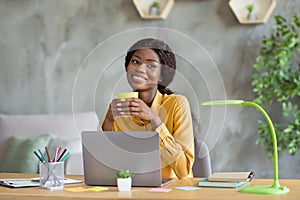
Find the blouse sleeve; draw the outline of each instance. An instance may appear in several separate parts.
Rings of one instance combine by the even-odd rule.
[[[190,174],[191,170],[194,160],[194,146],[192,120],[190,108],[188,101],[184,96],[176,96],[178,97],[175,102],[173,116],[173,132],[171,133],[163,122],[156,130],[160,136],[160,140],[162,163],[170,166],[174,171],[178,178],[183,178]]]

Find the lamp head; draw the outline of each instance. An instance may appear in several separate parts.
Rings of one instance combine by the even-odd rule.
[[[201,104],[204,106],[211,106],[226,105],[232,105],[243,106],[241,105],[245,102],[242,100],[218,100],[214,101],[210,101],[204,102]]]

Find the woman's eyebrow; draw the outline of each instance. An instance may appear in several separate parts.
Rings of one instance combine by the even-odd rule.
[[[159,63],[160,62],[155,59],[145,59],[148,61]]]
[[[147,60],[147,61],[159,63],[159,61],[155,59],[149,58],[145,60]],[[142,57],[135,54],[136,55],[131,56],[134,57],[135,57],[139,59],[142,59]]]
[[[136,58],[141,59],[141,57],[137,55],[133,55],[133,57],[138,57]]]

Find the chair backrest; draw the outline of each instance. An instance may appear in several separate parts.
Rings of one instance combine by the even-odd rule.
[[[192,167],[192,169],[194,177],[206,177],[210,176],[212,171],[211,166],[211,164],[209,152],[207,145],[202,141],[199,139],[195,137],[194,138],[195,157],[194,163]]]

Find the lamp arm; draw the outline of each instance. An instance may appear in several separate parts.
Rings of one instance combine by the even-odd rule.
[[[269,116],[265,110],[260,106],[257,104],[253,102],[244,102],[240,105],[245,106],[252,106],[256,108],[261,112],[264,117],[266,121],[269,126],[272,136],[273,146],[273,150],[274,168],[274,181],[272,187],[276,188],[280,187],[280,186],[278,178],[278,157],[277,144],[277,140],[276,136],[275,129],[271,120]]]

